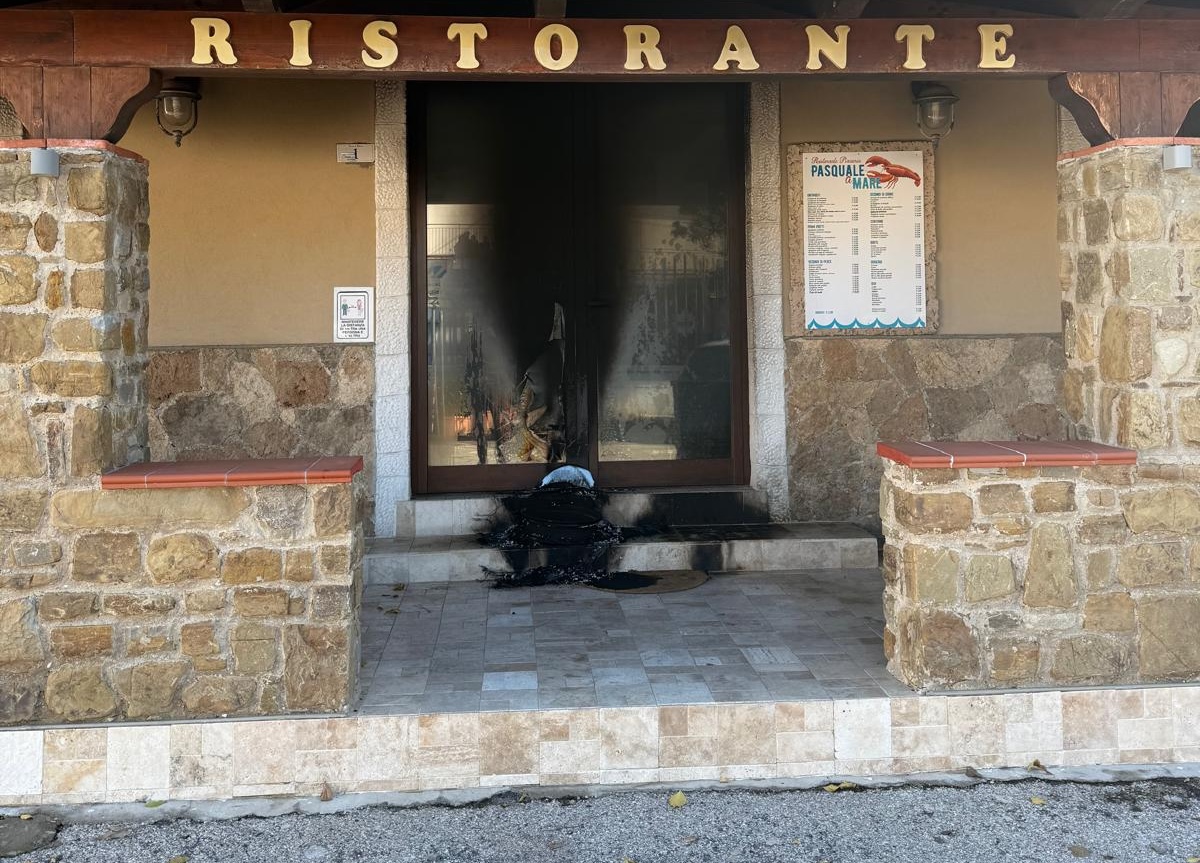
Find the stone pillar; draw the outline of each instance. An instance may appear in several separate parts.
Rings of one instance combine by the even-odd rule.
[[[95,149],[61,149],[61,175],[58,179],[30,177],[28,148],[0,149],[0,596],[0,715],[16,718],[31,712],[44,683],[48,658],[35,630],[35,594],[66,579],[64,550],[49,528],[48,505],[52,492],[73,488],[96,488],[100,472],[144,458],[147,439],[146,404],[142,378],[146,355],[148,270],[147,167],[140,159],[106,146]]]
[[[1079,438],[1137,449],[1141,463],[1175,464],[1200,462],[1200,324],[1196,295],[1200,285],[1200,172],[1163,172],[1160,146],[1131,146],[1118,141],[1111,146],[1059,161],[1059,229],[1065,349],[1068,365],[1064,380],[1064,404]]]
[[[409,413],[411,405],[409,323],[410,308],[409,213],[407,162],[406,94],[404,81],[387,79],[376,82],[375,140],[378,157],[375,172],[376,234],[376,325],[374,406],[375,410],[375,452],[374,525],[376,536],[412,536],[415,529],[410,477],[411,451]]]
[[[1199,468],[1175,473],[1130,465],[1028,467],[914,468],[887,460],[880,499],[884,530],[885,648],[892,674],[917,689],[988,689],[1190,681],[1200,676],[1200,641],[1194,635],[1200,616],[1200,513]]]

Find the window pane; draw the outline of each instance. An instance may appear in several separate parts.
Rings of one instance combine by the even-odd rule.
[[[607,89],[599,102],[599,176],[603,189],[609,247],[606,286],[611,324],[599,356],[600,380],[599,452],[602,461],[728,458],[731,448],[730,282],[728,269],[727,218],[731,190],[727,94],[716,87],[637,87]]]
[[[565,416],[561,385],[570,339],[566,295],[570,282],[570,209],[562,190],[569,187],[569,104],[561,87],[478,86],[431,87],[428,100],[426,153],[428,409],[430,466],[546,462],[551,447],[558,446],[554,458],[561,461]]]

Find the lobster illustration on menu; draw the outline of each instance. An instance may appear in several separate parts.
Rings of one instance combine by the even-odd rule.
[[[911,179],[918,188],[921,184],[921,176],[914,171],[904,166],[893,163],[881,156],[875,155],[865,160],[865,165],[872,169],[867,172],[868,177],[879,182],[886,188],[893,188],[900,179]]]

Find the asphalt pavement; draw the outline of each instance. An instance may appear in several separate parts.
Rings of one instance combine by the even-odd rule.
[[[1200,779],[1172,779],[1129,783],[1090,784],[1037,781],[982,783],[967,788],[941,787],[784,791],[725,789],[689,792],[672,807],[669,790],[615,793],[592,798],[533,799],[511,791],[489,801],[462,806],[369,807],[333,814],[293,814],[208,821],[167,816],[153,823],[81,823],[64,825],[52,846],[11,859],[41,863],[336,863],[343,861],[466,861],[620,863],[675,861],[702,863],[800,861],[916,863],[930,861],[1116,861],[1200,863]]]

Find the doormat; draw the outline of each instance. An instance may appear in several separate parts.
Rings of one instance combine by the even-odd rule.
[[[706,572],[699,570],[664,570],[639,572],[631,571],[609,573],[593,581],[585,586],[604,591],[641,594],[653,594],[678,592],[692,589],[706,582],[710,578]]]

